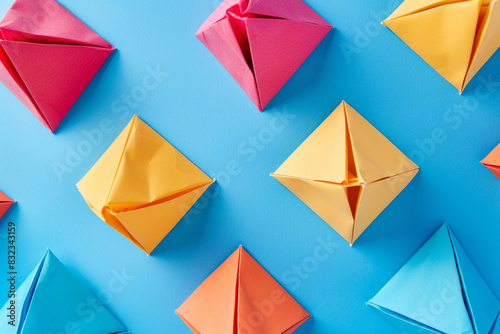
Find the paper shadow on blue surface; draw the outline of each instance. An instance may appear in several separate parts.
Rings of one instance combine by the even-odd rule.
[[[205,224],[212,202],[219,194],[221,190],[216,181],[214,182],[186,213],[183,217],[154,250],[151,254],[151,256],[161,256],[161,254],[166,253],[175,249],[186,248],[192,247],[204,232]]]
[[[307,89],[311,89],[314,84],[318,84],[317,77],[321,72],[327,58],[328,52],[332,44],[332,40],[336,29],[334,28],[328,32],[328,33],[320,43],[304,62],[263,110],[263,112],[267,112],[274,108],[281,106],[288,101],[289,101],[291,96],[294,96],[299,94]]]
[[[55,134],[59,134],[66,131],[70,131],[70,128],[76,125],[75,119],[85,114],[84,107],[88,102],[95,94],[96,90],[100,83],[102,77],[109,67],[111,62],[115,57],[119,57],[119,51],[117,48],[106,60],[97,73],[69,111],[63,119],[58,127],[54,133]],[[110,74],[115,79],[120,72],[119,70],[119,66],[115,66],[111,69],[114,71]]]
[[[311,316],[313,317],[311,317],[302,324],[297,330],[292,333],[294,334],[308,334],[312,332],[314,317],[314,315]]]

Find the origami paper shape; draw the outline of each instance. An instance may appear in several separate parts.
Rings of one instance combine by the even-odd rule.
[[[98,161],[80,181],[77,186],[89,206],[100,218],[126,237],[149,255],[205,191],[216,180],[210,178],[149,126],[135,115],[127,126]]]
[[[244,90],[261,112],[265,107],[290,78],[333,27],[301,0],[225,0],[209,17],[203,24],[195,35],[212,53]]]
[[[1,191],[0,192],[0,219],[1,219],[12,205],[15,201],[11,199]]]
[[[397,327],[409,333],[462,333],[485,334],[489,333],[500,311],[500,303],[489,288],[472,263],[449,227],[445,223],[372,299],[367,304],[378,310],[387,319]]]
[[[176,311],[176,312],[194,333],[213,334],[229,333],[234,334],[256,333],[263,334],[291,334],[303,324],[310,316],[286,290],[248,253],[241,246],[212,273]]]
[[[500,7],[497,0],[458,0],[454,1],[434,0],[405,0],[383,23],[395,33],[415,52],[458,90],[462,92],[470,81],[500,46]]]
[[[53,133],[106,60],[115,49],[114,47],[98,35],[55,0],[16,0],[0,23],[0,81],[34,114],[36,118]]]
[[[486,167],[499,179],[500,179],[500,144],[499,144],[489,153],[487,157],[482,160],[481,163]]]
[[[20,287],[16,290],[15,295],[3,306],[1,313],[4,318],[0,323],[0,334],[30,334],[53,333],[68,333],[70,328],[72,332],[84,334],[125,334],[130,332],[109,312],[76,277],[72,275],[50,250],[47,251],[41,261]],[[9,318],[13,304],[15,308],[15,320]],[[9,325],[9,321],[14,321],[15,326]]]
[[[272,175],[298,197],[352,245],[357,238],[399,193],[404,189],[417,173],[419,168],[385,137],[350,106],[343,101],[321,125],[313,132]]]

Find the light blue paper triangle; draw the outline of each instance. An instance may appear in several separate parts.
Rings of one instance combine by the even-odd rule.
[[[451,230],[449,232],[455,252],[458,267],[460,275],[466,303],[476,334],[488,334],[491,330],[497,316],[500,311],[500,303],[490,289],[470,260]]]
[[[465,306],[453,249],[446,225],[443,225],[398,272],[379,292],[371,301],[372,304],[377,305],[404,318],[410,319],[423,325],[444,333],[475,333]]]
[[[45,257],[45,255],[37,266],[18,288],[17,288],[13,297],[8,300],[6,304],[2,307],[1,312],[2,317],[3,316],[11,313],[7,308],[11,305],[11,301],[14,300],[15,310],[15,317],[14,326],[9,324],[10,318],[6,321],[0,321],[0,333],[5,334],[16,334],[21,333],[22,325],[24,322],[25,317],[30,304],[31,300]]]
[[[73,332],[84,334],[128,333],[124,326],[91,294],[89,290],[78,281],[49,250],[44,258],[39,275],[20,334],[55,334]]]
[[[415,333],[422,334],[443,334],[443,333],[434,329],[425,326],[410,319],[404,317],[391,311],[377,305],[368,302],[367,304],[377,309],[384,318],[389,322],[396,327],[401,330],[401,334]]]

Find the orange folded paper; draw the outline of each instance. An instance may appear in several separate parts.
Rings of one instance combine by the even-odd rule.
[[[259,263],[240,246],[234,253],[211,274],[176,311],[176,312],[194,333],[213,334],[258,334],[291,334],[304,323],[310,316],[291,295],[287,293]]]
[[[499,144],[490,152],[486,158],[481,161],[482,164],[486,167],[499,179],[500,179],[500,144]]]
[[[333,112],[295,151],[279,168],[276,172],[270,174],[296,195],[352,245],[359,236],[398,194],[404,189],[417,173],[419,168],[365,119],[346,103],[342,102]]]
[[[0,80],[34,115],[37,119],[51,131],[54,132],[63,119],[115,48],[92,30],[55,0],[16,0],[0,23]]]
[[[0,219],[2,218],[11,206],[11,205],[17,201],[15,201],[11,199],[1,191],[0,192]]]
[[[383,23],[397,35],[416,53],[457,89],[461,92],[500,46],[500,1],[496,0],[405,0]]]
[[[90,207],[99,217],[121,233],[149,255],[211,184],[215,181],[209,177],[149,126],[135,115],[128,125],[103,155],[77,185],[80,192]]]

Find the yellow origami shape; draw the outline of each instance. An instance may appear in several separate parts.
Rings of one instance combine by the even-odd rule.
[[[498,0],[405,0],[383,23],[395,33],[412,49],[441,75],[461,92],[481,68],[500,46],[500,5]]]
[[[292,154],[272,175],[298,197],[352,245],[359,236],[398,194],[404,189],[417,173],[419,168],[385,137],[347,103],[342,102],[332,113]]]
[[[211,184],[215,181],[209,177],[167,141],[139,118],[135,116],[108,149],[76,186],[92,210],[103,220],[130,240],[149,255]]]

